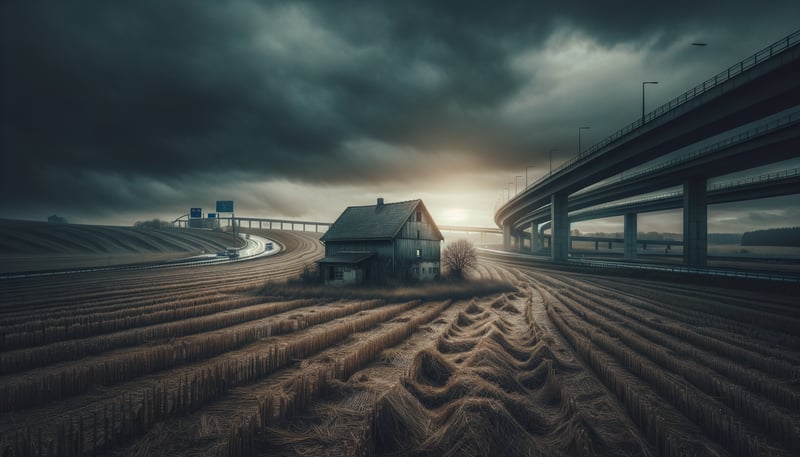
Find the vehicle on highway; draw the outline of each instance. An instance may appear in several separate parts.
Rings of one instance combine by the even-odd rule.
[[[217,256],[233,258],[238,258],[239,256],[239,252],[237,248],[228,248],[224,251],[217,252]]]

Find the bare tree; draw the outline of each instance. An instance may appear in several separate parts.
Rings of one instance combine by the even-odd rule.
[[[469,270],[474,269],[477,264],[477,257],[476,252],[472,244],[469,241],[461,239],[449,244],[442,253],[441,260],[443,266],[453,277],[463,278]]]

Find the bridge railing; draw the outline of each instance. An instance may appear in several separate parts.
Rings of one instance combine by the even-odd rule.
[[[716,191],[744,186],[759,183],[765,183],[800,176],[800,168],[794,168],[760,175],[707,185],[707,192]],[[683,196],[683,191],[680,190],[671,192],[662,193],[631,199],[601,204],[571,212],[569,216],[575,216],[591,212],[600,210],[617,208],[626,206],[678,197]]]
[[[685,163],[726,148],[767,135],[777,130],[786,128],[795,124],[800,124],[800,110],[770,121],[764,124],[703,147],[696,150],[686,155],[639,170],[625,173],[615,178],[607,180],[601,184],[588,187],[574,193],[577,195],[596,190],[608,185],[630,180],[664,169],[673,167],[682,163]]]
[[[800,29],[749,57],[708,79],[645,115],[644,123],[651,121],[680,106],[764,61],[787,50],[800,43]],[[643,119],[640,118],[609,136],[600,142],[583,151],[579,151],[577,155],[556,167],[550,175],[543,176],[531,184],[531,187],[574,164],[598,153],[611,144],[614,143],[643,126]]]
[[[764,183],[794,177],[800,176],[800,168],[796,168],[792,169],[779,171],[746,178],[718,183],[708,186],[708,191],[714,191],[759,183]]]
[[[575,216],[600,210],[609,209],[649,202],[654,201],[662,200],[670,198],[681,197],[683,192],[681,190],[653,195],[615,202],[606,203],[574,211],[570,213],[570,216]]]

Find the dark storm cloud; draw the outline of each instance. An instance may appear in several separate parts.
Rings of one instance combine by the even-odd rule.
[[[294,2],[100,1],[65,2],[9,1],[0,4],[2,35],[2,203],[9,210],[37,207],[81,208],[91,211],[140,205],[155,198],[178,201],[207,188],[210,180],[221,189],[235,182],[269,180],[338,184],[432,178],[445,165],[450,169],[507,169],[544,161],[540,151],[574,138],[572,127],[587,118],[603,119],[609,129],[621,128],[631,115],[608,114],[608,107],[576,98],[543,106],[534,95],[518,112],[508,108],[529,94],[547,93],[562,84],[536,57],[554,36],[576,34],[607,50],[620,47],[666,69],[677,59],[698,59],[684,54],[657,54],[678,42],[716,39],[714,62],[731,63],[747,55],[724,41],[751,40],[743,48],[753,51],[788,32],[800,8],[790,1],[771,2],[768,8],[744,2],[667,2],[633,6],[628,2],[367,2],[345,1]],[[609,133],[597,121],[594,142]],[[458,150],[460,157],[441,153]]]

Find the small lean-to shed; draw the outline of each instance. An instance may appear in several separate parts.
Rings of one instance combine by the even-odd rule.
[[[325,258],[318,262],[325,284],[338,285],[380,281],[392,278],[400,279],[427,280],[438,278],[440,274],[440,247],[444,238],[421,200],[414,200],[385,204],[383,198],[378,198],[376,205],[347,207],[321,238],[325,246]]]

